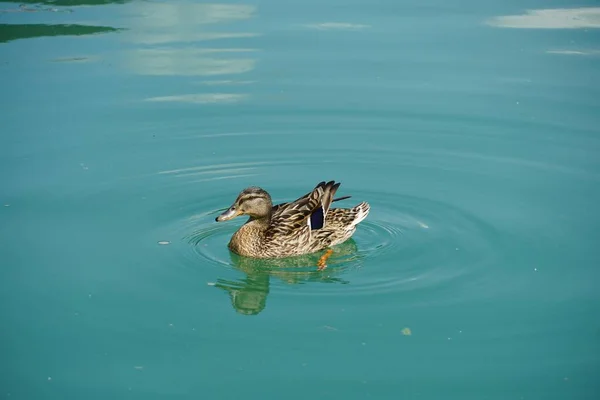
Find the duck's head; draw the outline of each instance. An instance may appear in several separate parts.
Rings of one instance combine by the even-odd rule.
[[[227,221],[241,215],[247,215],[254,219],[261,219],[270,217],[272,209],[272,201],[270,195],[264,190],[258,187],[250,187],[243,190],[238,196],[232,206],[217,217],[216,218],[217,222]]]

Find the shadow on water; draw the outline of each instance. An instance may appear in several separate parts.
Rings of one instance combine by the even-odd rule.
[[[21,4],[32,4],[36,5],[40,4],[52,6],[94,6],[98,5],[119,4],[124,4],[129,2],[132,0],[22,0],[18,2]]]
[[[3,43],[20,39],[25,39],[42,37],[61,36],[80,36],[121,31],[121,29],[103,26],[95,26],[71,24],[0,24],[0,43]]]
[[[37,24],[0,24],[0,43],[4,43],[16,40],[44,37],[63,36],[79,36],[122,31],[122,29],[107,26],[99,26],[76,24]],[[48,7],[46,6],[83,6],[102,5],[112,3],[125,3],[125,1],[91,0],[84,1],[70,0],[63,0],[61,1],[25,1],[15,8],[0,8],[0,14],[31,13],[42,13],[46,12],[57,13],[72,13],[73,9]]]
[[[245,274],[245,278],[237,280],[218,279],[214,286],[228,292],[233,308],[239,313],[245,315],[257,315],[265,309],[270,287],[274,278],[288,285],[299,285],[309,283],[324,283],[347,284],[350,282],[339,277],[338,276],[344,271],[335,265],[357,255],[357,248],[355,240],[351,239],[346,242],[332,248],[333,253],[328,262],[328,267],[322,271],[316,270],[317,262],[324,252],[282,259],[274,259],[264,260],[241,257],[230,252],[231,261],[234,268]]]

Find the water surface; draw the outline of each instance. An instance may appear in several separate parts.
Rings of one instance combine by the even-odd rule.
[[[0,347],[0,397],[24,399],[284,398],[537,399],[597,399],[600,348],[598,242],[600,191],[600,53],[599,10],[594,2],[519,2],[365,1],[210,3],[194,1],[72,1],[0,3],[0,241],[0,309],[3,331]],[[217,224],[213,219],[245,186],[260,185],[278,202],[296,199],[322,180],[342,181],[338,195],[353,195],[339,206],[369,201],[372,211],[351,240],[336,248],[325,271],[317,271],[315,255],[281,263],[246,260],[228,252],[227,241],[243,220]]]

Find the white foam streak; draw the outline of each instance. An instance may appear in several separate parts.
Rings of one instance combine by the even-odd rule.
[[[370,25],[350,23],[331,22],[322,23],[307,24],[303,26],[310,29],[323,30],[360,30],[370,28]]]
[[[204,104],[227,103],[236,103],[243,100],[248,96],[247,94],[215,93],[211,93],[207,94],[191,94],[167,96],[153,97],[145,99],[145,101],[152,102],[182,102],[196,104]]]
[[[533,29],[570,29],[593,28],[600,28],[600,7],[581,7],[583,8],[559,9],[549,9],[527,10],[525,14],[519,15],[498,16],[490,19],[485,23],[492,26],[506,28]]]

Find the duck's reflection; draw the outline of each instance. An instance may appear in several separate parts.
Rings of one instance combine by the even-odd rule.
[[[230,253],[232,263],[235,268],[246,275],[244,279],[234,280],[218,279],[214,286],[224,290],[228,292],[234,309],[240,314],[249,315],[256,315],[265,309],[267,297],[270,290],[271,279],[275,278],[287,284],[300,284],[320,282],[346,284],[350,282],[339,277],[342,271],[336,264],[351,257],[357,253],[357,247],[355,241],[351,239],[333,248],[333,254],[328,261],[329,267],[323,271],[316,271],[317,263],[322,253],[300,256],[291,258],[262,260],[240,257],[233,253]]]

